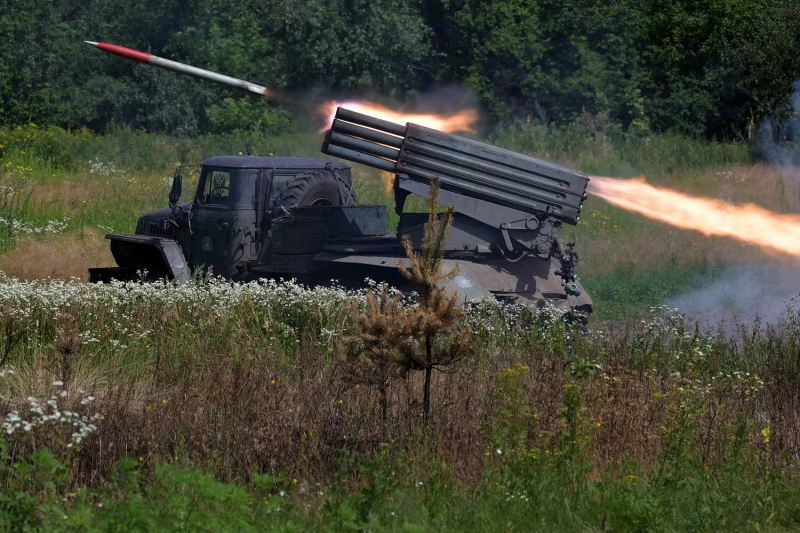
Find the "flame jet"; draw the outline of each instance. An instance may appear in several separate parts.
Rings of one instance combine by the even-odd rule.
[[[199,78],[246,91],[263,96],[273,96],[271,92],[265,87],[239,79],[206,70],[121,46],[109,43],[86,41],[85,42],[105,52],[129,59]]]
[[[588,187],[590,193],[618,207],[679,228],[697,231],[707,236],[719,236],[732,238],[764,249],[768,249],[800,258],[800,214],[779,214],[753,204],[734,205],[719,199],[690,195],[654,186],[645,182],[644,178],[627,180],[592,175]]]

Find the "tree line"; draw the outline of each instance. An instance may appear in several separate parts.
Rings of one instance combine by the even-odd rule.
[[[475,95],[493,125],[525,121],[564,124],[584,115],[613,123],[630,132],[673,131],[705,138],[749,138],[765,116],[779,123],[791,116],[793,83],[800,77],[800,0],[225,0],[6,0],[0,18],[0,126],[33,122],[102,131],[113,122],[180,136],[245,129],[276,131],[288,124],[291,107],[104,54],[82,42],[88,40],[111,42],[241,78],[292,94],[300,101],[315,102],[326,95],[380,97],[403,103],[436,89],[462,86]]]

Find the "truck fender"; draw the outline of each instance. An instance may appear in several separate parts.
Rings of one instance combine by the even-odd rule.
[[[191,270],[177,241],[169,238],[141,235],[106,234],[106,238],[111,241],[111,251],[119,269],[90,269],[90,281],[110,279],[130,279],[130,274],[145,270],[155,274],[156,278],[167,278],[181,284],[187,283],[191,278]]]

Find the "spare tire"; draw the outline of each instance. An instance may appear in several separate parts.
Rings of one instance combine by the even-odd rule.
[[[328,172],[309,172],[294,176],[287,183],[274,200],[273,209],[282,207],[288,209],[295,206],[310,206],[319,207],[349,205],[357,205],[357,198],[352,186],[352,182],[348,184],[344,183]]]

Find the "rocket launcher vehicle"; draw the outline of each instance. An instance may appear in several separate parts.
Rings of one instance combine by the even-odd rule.
[[[446,269],[458,265],[459,273],[447,287],[469,299],[491,296],[503,300],[549,301],[586,317],[592,310],[591,298],[583,292],[575,272],[579,255],[556,235],[559,226],[578,223],[589,179],[586,174],[494,146],[411,123],[399,124],[339,107],[323,143],[322,153],[393,173],[395,210],[400,216],[396,232],[387,232],[386,206],[357,204],[349,166],[323,158],[220,156],[204,161],[202,176],[215,172],[233,176],[229,184],[212,191],[229,191],[231,198],[246,197],[258,189],[257,206],[248,210],[229,211],[206,207],[199,199],[187,214],[175,207],[180,194],[180,176],[173,185],[169,208],[142,215],[135,235],[108,235],[119,266],[112,269],[91,269],[90,280],[116,279],[143,270],[164,273],[169,279],[184,279],[195,269],[212,264],[215,272],[239,281],[258,276],[310,276],[316,281],[343,277],[403,280],[397,269],[405,254],[401,241],[406,238],[419,248],[428,219],[427,214],[402,212],[408,194],[429,198],[432,177],[439,178],[439,204],[453,206],[456,212],[443,250]],[[264,96],[271,95],[265,87],[109,43],[88,42],[105,52]],[[251,242],[244,244],[229,234],[235,222],[240,229],[251,224]],[[279,177],[285,181],[281,188],[269,183]],[[257,186],[247,182],[247,176],[258,176]],[[195,197],[202,198],[203,177]],[[269,190],[284,190],[274,198]],[[142,258],[157,258],[145,265]],[[312,200],[321,198],[326,201],[318,205]],[[219,222],[226,215],[231,221]]]

